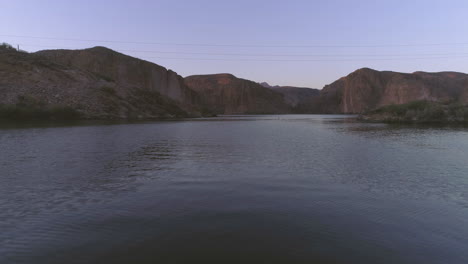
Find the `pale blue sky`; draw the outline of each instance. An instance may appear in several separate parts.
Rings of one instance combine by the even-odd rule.
[[[271,84],[305,86],[319,88],[361,67],[405,72],[422,71],[455,71],[468,72],[468,0],[386,1],[370,0],[284,1],[225,1],[217,0],[177,1],[111,0],[107,1],[25,0],[0,0],[0,41],[20,45],[23,50],[32,51],[49,48],[82,48],[100,45],[109,47],[130,55],[143,58],[174,70],[182,75],[228,72],[238,76],[260,82],[265,80]],[[65,39],[117,41],[113,42],[66,40]],[[37,38],[14,37],[10,35],[41,37]],[[124,43],[120,42],[142,42],[146,43]]]

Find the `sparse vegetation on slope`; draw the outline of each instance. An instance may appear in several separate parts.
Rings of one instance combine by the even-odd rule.
[[[468,105],[464,105],[459,103],[445,103],[426,101],[415,101],[407,104],[397,105],[388,105],[360,116],[361,120],[378,122],[413,123],[464,123],[468,122]]]
[[[0,43],[0,49],[4,49],[15,50],[12,45],[11,45],[7,43],[3,42],[4,43]]]
[[[77,111],[69,106],[53,105],[48,105],[43,102],[28,96],[19,96],[17,104],[0,104],[0,119],[15,120],[75,120],[81,118],[81,114]]]
[[[183,84],[182,78],[175,73],[160,66],[121,54],[105,48],[97,48],[82,50],[52,50],[34,53],[27,53],[19,52],[8,44],[1,44],[0,49],[0,103],[0,119],[21,120],[42,119],[46,120],[55,119],[166,119],[199,116],[201,111],[197,107],[198,95]]]
[[[6,51],[14,51],[18,52],[27,53],[27,52],[23,50],[19,50],[13,47],[11,44],[3,42],[4,43],[0,43],[0,52],[1,50]]]

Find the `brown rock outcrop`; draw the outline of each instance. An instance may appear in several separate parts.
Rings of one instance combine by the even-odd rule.
[[[211,75],[199,75],[189,76],[185,78],[185,82],[190,88],[199,93],[203,103],[211,108],[216,114],[276,114],[291,113],[291,108],[285,102],[282,94],[265,87],[255,82],[238,78],[230,74],[213,74]]]
[[[37,52],[37,54],[48,58],[52,61],[61,65],[77,68],[87,72],[94,73],[96,76],[115,84],[117,92],[123,92],[129,89],[139,89],[151,92],[157,92],[175,101],[179,107],[188,112],[199,112],[198,108],[199,100],[198,95],[184,84],[183,78],[173,71],[165,68],[156,64],[119,53],[104,47],[95,47],[90,49],[78,50],[48,50]]]
[[[157,65],[122,55],[107,49],[100,48],[78,51],[44,51],[31,54],[5,48],[1,48],[0,53],[0,104],[13,106],[25,102],[43,107],[56,106],[66,106],[78,111],[85,118],[119,119],[124,118],[156,118],[179,117],[187,116],[198,113],[193,105],[180,102],[192,100],[191,96],[196,97],[196,93],[188,89],[183,83],[181,77]]]
[[[386,105],[397,104],[402,104],[422,100],[443,102],[447,101],[464,102],[468,102],[468,75],[463,73],[449,72],[434,73],[418,72],[410,74],[385,71],[381,72],[365,68],[356,71],[324,87],[320,94],[318,105],[319,112],[324,113],[361,113],[379,108]]]

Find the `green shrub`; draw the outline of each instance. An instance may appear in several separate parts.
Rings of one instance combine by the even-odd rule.
[[[101,79],[102,79],[108,82],[114,82],[114,79],[108,76],[102,74],[96,73],[94,73],[95,75],[96,76]]]
[[[7,43],[3,42],[4,43],[0,43],[0,50],[14,51],[17,52],[26,53],[28,52],[23,50],[17,49],[11,45]]]
[[[75,120],[81,118],[81,114],[73,108],[66,106],[55,105],[49,106],[43,102],[36,99],[30,96],[18,96],[17,104],[0,105],[0,119],[15,120]]]
[[[116,92],[114,88],[112,87],[107,86],[103,86],[102,88],[101,86],[101,90],[104,94],[111,95],[116,95]]]
[[[7,43],[3,42],[4,43],[0,43],[0,48],[5,49],[17,50],[13,47],[13,46]]]
[[[372,116],[383,116],[385,120],[399,122],[399,121],[410,122],[437,122],[458,121],[456,122],[464,121],[468,121],[468,106],[457,103],[453,103],[445,102],[445,103],[425,101],[417,101],[406,104],[396,105],[390,105],[382,107],[369,113]]]

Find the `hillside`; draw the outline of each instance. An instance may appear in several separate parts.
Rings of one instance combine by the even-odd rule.
[[[265,82],[259,83],[264,87],[271,89],[282,94],[283,94],[285,103],[289,105],[294,113],[313,113],[317,112],[316,106],[318,97],[320,94],[320,90],[311,88],[300,87],[286,86],[272,86]]]
[[[171,99],[177,103],[179,107],[188,112],[197,112],[199,101],[198,95],[184,84],[183,78],[173,71],[156,64],[119,53],[104,47],[95,47],[90,49],[78,50],[51,50],[39,51],[36,54],[46,57],[52,61],[62,65],[76,68],[93,73],[102,79],[106,80],[115,84],[117,93],[121,92],[124,93],[130,89],[139,89],[150,92],[156,92]]]
[[[0,92],[3,96],[0,100],[3,112],[2,116],[14,118],[44,117],[36,113],[54,113],[53,109],[66,109],[73,112],[83,118],[112,119],[139,118],[143,119],[152,118],[166,118],[199,115],[199,111],[195,105],[198,96],[183,84],[182,78],[175,73],[155,64],[129,57],[105,48],[95,48],[83,50],[55,50],[43,51],[31,54],[2,47],[0,51]]]
[[[374,122],[403,123],[468,123],[468,105],[464,105],[459,103],[446,103],[423,101],[415,101],[410,103],[398,105],[388,105],[366,113],[359,116],[359,120]]]
[[[216,114],[282,114],[291,112],[291,107],[286,103],[282,94],[265,87],[255,82],[238,78],[230,74],[213,74],[211,75],[199,75],[189,76],[185,78],[185,83],[192,89],[200,94],[203,103],[209,106]]]
[[[287,86],[271,86],[267,83],[258,83],[228,74],[194,75],[183,78],[173,71],[153,63],[128,56],[103,47],[97,47],[81,50],[48,50],[31,53],[18,51],[4,44],[0,49],[0,99],[0,118],[65,118],[116,119],[142,119],[184,117],[217,114],[277,114],[300,113],[319,114],[364,113],[389,105],[399,105],[419,101],[461,104],[468,104],[468,74],[452,72],[429,73],[425,72],[403,73],[384,71],[378,71],[366,68],[360,69],[326,86],[321,90]]]
[[[366,68],[362,68],[326,86],[320,93],[319,104],[318,108],[320,113],[361,113],[379,108],[386,105],[397,104],[404,104],[421,100],[443,102],[450,101],[463,103],[468,102],[468,75],[463,73],[449,72],[434,73],[418,72],[410,74],[385,71],[381,72]]]

